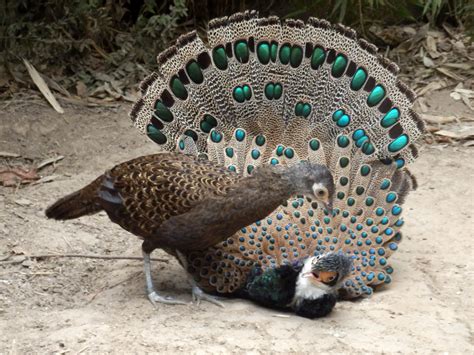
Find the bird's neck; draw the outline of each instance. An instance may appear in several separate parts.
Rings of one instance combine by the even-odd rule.
[[[260,194],[261,198],[258,199],[259,203],[266,204],[276,204],[273,209],[277,208],[280,205],[288,200],[289,198],[297,193],[295,186],[291,168],[267,165],[259,168],[252,177],[248,178],[253,181],[256,190],[260,190]]]
[[[222,210],[229,214],[229,218],[226,222],[226,229],[231,235],[240,229],[267,217],[276,209],[288,200],[291,196],[295,194],[294,188],[290,180],[285,177],[285,172],[280,169],[264,166],[255,171],[253,175],[243,179],[240,183],[233,187],[229,192],[222,200]]]

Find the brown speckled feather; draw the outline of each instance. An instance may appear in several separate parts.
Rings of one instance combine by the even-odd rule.
[[[269,166],[260,167],[251,176],[245,177],[209,161],[193,156],[176,153],[164,153],[137,158],[118,165],[113,168],[84,188],[60,200],[49,208],[46,212],[49,218],[64,219],[76,218],[83,215],[105,210],[111,220],[130,232],[144,239],[143,250],[148,253],[157,248],[165,248],[171,252],[177,249],[182,251],[206,249],[230,237],[240,229],[268,215],[292,195],[296,186],[303,188],[311,188],[312,180],[306,180],[306,170],[311,169],[332,183],[332,177],[326,168],[317,168],[302,164],[299,171],[300,175],[292,173],[288,176],[289,170],[284,168]],[[308,186],[294,185],[295,177]]]
[[[189,212],[204,201],[225,195],[234,184],[244,178],[210,162],[186,155],[163,153],[138,158],[118,165],[106,173],[98,194],[102,206],[112,220],[120,225],[125,229],[147,240],[153,240],[153,244],[163,247],[177,248],[177,244],[182,244],[178,231],[172,235],[168,232],[163,238],[160,229],[165,222]]]

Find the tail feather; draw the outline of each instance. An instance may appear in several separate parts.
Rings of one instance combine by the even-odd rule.
[[[102,208],[99,202],[97,193],[102,181],[102,176],[83,188],[64,197],[63,197],[46,209],[46,217],[58,220],[65,220],[78,218],[82,216],[94,214],[102,210]]]
[[[298,197],[279,208],[266,219],[251,226],[252,233],[247,235],[244,229],[233,237],[235,242],[226,247],[229,253],[239,253],[237,246],[243,247],[244,260],[253,255],[263,264],[288,261],[302,256],[338,250],[351,254],[354,259],[354,272],[344,285],[351,297],[372,293],[372,287],[389,282],[392,270],[387,261],[401,240],[401,206],[408,192],[416,186],[416,181],[405,167],[418,156],[415,144],[425,131],[422,122],[413,110],[414,93],[397,78],[398,66],[377,54],[377,47],[356,36],[352,29],[313,18],[304,23],[298,20],[281,20],[275,17],[259,18],[257,12],[252,11],[212,20],[209,24],[207,44],[194,33],[182,36],[175,45],[158,57],[159,71],[142,84],[142,96],[132,108],[131,117],[135,125],[165,150],[208,155],[209,159],[243,175],[248,175],[261,164],[293,165],[302,159],[328,166],[334,176],[336,188],[332,214],[308,198]],[[215,283],[218,290],[225,290],[229,283],[223,278]],[[267,260],[261,255],[262,249],[266,254]]]

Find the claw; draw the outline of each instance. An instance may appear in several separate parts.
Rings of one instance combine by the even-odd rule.
[[[205,293],[202,289],[195,285],[193,285],[192,290],[192,294],[193,302],[195,302],[198,306],[202,300],[209,302],[218,306],[222,308],[226,308],[224,304],[217,299],[219,298]]]
[[[148,298],[155,308],[157,306],[157,302],[166,304],[177,305],[186,305],[190,303],[184,301],[178,300],[168,296],[163,296],[156,292],[154,288],[151,273],[150,258],[150,254],[143,251],[144,264],[144,268],[146,281],[146,286]]]
[[[177,305],[188,305],[189,303],[187,302],[175,299],[173,297],[167,296],[163,296],[159,294],[155,291],[153,291],[147,295],[151,303],[156,307],[157,305],[156,303],[158,302],[166,304]]]

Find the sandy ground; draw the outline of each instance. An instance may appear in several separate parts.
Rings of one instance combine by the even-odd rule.
[[[325,319],[309,320],[292,315],[284,317],[243,300],[227,300],[225,310],[210,304],[182,306],[159,306],[155,310],[145,296],[141,261],[135,260],[100,260],[76,258],[51,258],[25,261],[21,253],[32,254],[72,253],[140,256],[140,242],[113,224],[102,214],[63,223],[47,220],[44,216],[45,207],[59,197],[81,187],[107,168],[123,160],[156,151],[156,146],[133,130],[126,116],[129,105],[109,108],[66,107],[66,114],[60,116],[39,100],[15,102],[0,112],[0,151],[16,152],[37,162],[58,155],[66,156],[57,166],[42,170],[42,175],[57,175],[53,182],[16,189],[0,187],[0,260],[13,252],[18,254],[0,263],[0,353],[94,353],[99,352],[272,353],[305,352],[366,353],[473,353],[473,244],[473,167],[472,148],[427,146],[413,168],[421,187],[408,198],[406,205],[404,239],[399,250],[392,258],[396,271],[391,285],[370,298],[354,302],[340,302],[332,314]],[[170,261],[154,262],[154,276],[158,289],[190,301],[190,290],[180,266],[161,251],[153,255]],[[439,97],[434,97],[431,106],[434,113],[446,109]],[[444,93],[438,95],[449,104],[450,115],[458,106]]]

